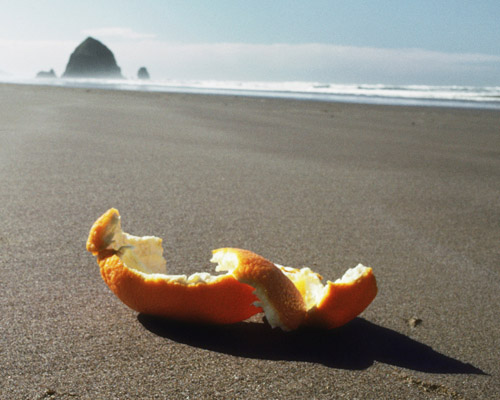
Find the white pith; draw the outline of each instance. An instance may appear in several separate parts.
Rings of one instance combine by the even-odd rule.
[[[123,232],[121,228],[120,217],[115,215],[106,228],[107,249],[115,250],[118,255],[126,267],[133,270],[138,273],[143,275],[148,279],[162,279],[171,282],[188,285],[192,284],[211,283],[221,278],[222,275],[212,275],[207,272],[199,272],[189,275],[182,274],[178,275],[173,275],[167,274],[166,260],[163,255],[162,239],[154,236],[147,236],[139,237]]]
[[[309,310],[320,302],[326,293],[326,287],[322,284],[320,276],[309,268],[296,269],[279,265],[276,266],[282,270],[282,271],[294,284],[304,299],[306,310]]]
[[[371,269],[361,264],[358,264],[356,267],[348,269],[341,278],[336,280],[334,283],[337,284],[349,284],[358,280],[370,270]]]
[[[260,288],[255,288],[254,293],[259,300],[253,303],[256,307],[261,307],[263,310],[266,317],[267,321],[272,328],[280,327],[284,330],[288,330],[279,317],[278,313],[275,310],[270,304],[265,291]]]

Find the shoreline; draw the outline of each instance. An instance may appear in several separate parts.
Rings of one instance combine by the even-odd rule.
[[[265,83],[254,83],[255,87],[251,88],[251,84],[247,83],[246,88],[243,82],[224,83],[220,82],[187,84],[175,83],[166,84],[162,81],[148,81],[124,79],[116,80],[88,79],[38,78],[31,79],[15,79],[11,82],[5,81],[0,83],[11,84],[108,90],[133,91],[152,93],[167,93],[221,95],[260,98],[268,98],[326,102],[336,102],[354,104],[385,105],[390,106],[417,106],[474,109],[500,110],[500,100],[472,99],[463,96],[455,98],[430,96],[420,93],[413,95],[408,95],[408,88],[424,87],[429,88],[430,86],[409,85],[400,87],[400,95],[393,95],[397,86],[392,85],[386,86],[391,89],[384,94],[365,90],[356,94],[352,91],[342,92],[324,92],[304,91],[303,89],[287,90],[283,88],[264,89]],[[339,85],[337,86],[365,87],[378,87],[387,85]]]
[[[0,332],[2,340],[2,398],[186,398],[428,398],[433,396],[490,399],[500,391],[498,304],[500,300],[498,243],[500,211],[500,112],[457,108],[368,105],[245,97],[68,88],[0,83],[0,235],[2,272],[0,306],[4,312]],[[85,242],[93,221],[111,206],[121,211],[123,230],[137,236],[154,235],[162,238],[169,274],[186,274],[214,270],[209,261],[211,249],[229,246],[249,249],[276,263],[298,268],[309,266],[330,281],[342,276],[345,270],[360,263],[373,268],[380,292],[361,316],[343,328],[327,332],[309,331],[286,334],[270,329],[260,316],[238,324],[214,327],[159,320],[131,311],[114,296],[102,280],[94,257],[85,251]]]

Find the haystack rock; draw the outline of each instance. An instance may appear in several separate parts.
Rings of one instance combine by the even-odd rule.
[[[141,67],[138,71],[137,75],[138,79],[141,79],[146,80],[150,79],[150,77],[149,73],[146,68],[147,67]]]
[[[113,53],[103,44],[99,41],[89,36],[77,47],[71,55],[65,71],[62,77],[76,77],[99,78],[123,78],[120,67],[118,67]]]

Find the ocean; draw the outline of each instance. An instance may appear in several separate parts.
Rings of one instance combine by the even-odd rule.
[[[76,79],[48,78],[19,79],[4,77],[0,77],[0,82],[9,83],[45,85],[71,87],[152,92],[187,93],[263,97],[336,102],[344,102],[366,104],[422,106],[458,107],[500,110],[500,86],[481,87],[467,86],[394,85],[376,84],[343,84],[312,82],[262,82],[199,80],[145,80],[123,79],[119,80],[101,79]]]

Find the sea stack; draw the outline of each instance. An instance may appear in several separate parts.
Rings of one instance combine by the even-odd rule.
[[[120,67],[117,64],[113,53],[103,44],[99,41],[89,36],[75,49],[71,55],[65,71],[62,77],[99,78],[123,78]]]
[[[38,78],[57,78],[57,77],[54,70],[52,69],[48,70],[50,71],[39,71],[36,76]]]
[[[138,79],[146,80],[150,79],[150,76],[148,70],[147,71],[146,67],[141,67],[138,71],[137,75]]]

